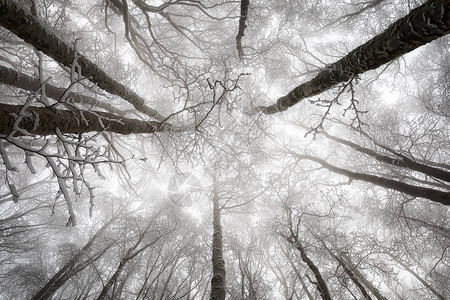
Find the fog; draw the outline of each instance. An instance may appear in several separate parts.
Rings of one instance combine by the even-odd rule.
[[[450,36],[449,0],[411,1],[314,1],[114,0],[96,1],[0,0],[0,299],[308,299],[449,299],[450,263]]]

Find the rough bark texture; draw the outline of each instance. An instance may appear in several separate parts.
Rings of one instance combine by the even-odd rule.
[[[14,129],[14,125],[19,115],[21,119],[17,126],[21,129],[31,134],[44,135],[55,135],[57,127],[61,133],[72,133],[77,134],[98,131],[108,131],[122,134],[141,133],[151,133],[164,131],[164,126],[157,122],[151,121],[142,121],[120,117],[110,113],[90,111],[66,110],[54,110],[50,108],[40,107],[30,107],[23,109],[24,106],[16,105],[0,104],[0,134],[5,135],[9,135]],[[20,131],[16,131],[15,136],[25,135],[25,133]]]
[[[416,197],[424,198],[449,206],[450,204],[450,193],[425,187],[411,185],[406,183],[373,175],[355,172],[334,166],[319,158],[307,155],[300,155],[294,152],[290,153],[295,157],[301,159],[305,159],[319,163],[322,166],[332,172],[344,175],[351,179],[368,182],[379,186],[395,190]]]
[[[248,14],[249,0],[241,0],[239,24],[238,32],[236,36],[236,47],[238,51],[238,55],[239,59],[243,60],[244,53],[242,45],[242,38],[243,38],[245,34],[246,22]]]
[[[222,236],[222,230],[220,216],[221,218],[221,210],[219,206],[219,199],[216,181],[213,189],[213,229],[214,231],[212,239],[212,257],[213,275],[211,281],[211,289],[210,300],[225,300],[225,277],[226,273],[225,268],[225,262],[223,257]]]
[[[413,10],[406,16],[398,20],[390,26],[382,33],[352,51],[346,56],[340,60],[328,66],[313,79],[296,87],[286,95],[279,98],[274,105],[257,107],[257,111],[261,111],[266,114],[271,114],[287,110],[290,107],[309,97],[314,96],[326,91],[339,83],[345,82],[357,75],[379,67],[386,63],[423,45],[447,34],[450,32],[450,1],[446,0],[429,0],[421,6]]]
[[[0,0],[0,26],[4,27],[15,34],[23,40],[57,61],[68,67],[70,67],[74,61],[75,55],[75,49],[53,33],[35,17],[30,14],[27,10],[14,1],[10,0]],[[109,76],[95,64],[82,55],[78,55],[77,63],[80,67],[81,74],[109,93],[119,96],[130,103],[139,111],[157,120],[162,121],[166,118],[160,114],[155,110],[149,107],[145,104],[145,100],[132,91]]]
[[[12,86],[25,90],[35,92],[42,88],[39,79],[6,67],[0,65],[0,83],[6,84]],[[99,101],[92,97],[74,92],[70,92],[66,95],[66,99],[70,99],[71,103],[77,103],[104,109],[110,112],[121,116],[126,115],[124,111],[118,109],[107,103]],[[66,90],[47,83],[45,85],[45,95],[50,98],[60,102]]]

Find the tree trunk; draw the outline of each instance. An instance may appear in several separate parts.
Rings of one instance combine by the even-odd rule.
[[[103,300],[107,297],[109,292],[113,286],[117,281],[126,265],[137,256],[148,248],[153,245],[161,239],[162,235],[156,237],[156,239],[149,243],[136,250],[146,235],[152,223],[149,223],[144,231],[140,235],[138,239],[134,245],[127,249],[126,253],[122,258],[116,270],[112,276],[104,286],[100,294],[97,298],[97,300]]]
[[[317,236],[315,237],[319,239],[324,247],[327,251],[338,263],[342,267],[353,283],[357,286],[364,298],[368,300],[373,300],[372,299],[368,293],[363,285],[355,275],[352,269],[348,267],[346,263],[337,255],[330,249],[328,247],[324,241]]]
[[[113,275],[104,286],[100,294],[97,299],[98,300],[103,300],[107,297],[110,290],[115,283],[119,277],[123,269],[128,261],[129,260],[125,257],[119,264],[119,265]]]
[[[314,283],[321,296],[325,300],[330,300],[332,299],[325,281],[322,276],[318,268],[314,263],[307,255],[305,250],[300,241],[296,235],[292,235],[286,238],[288,242],[294,246],[300,253],[302,259],[307,265],[314,275],[317,281],[318,282],[314,282]]]
[[[211,281],[211,289],[210,300],[225,300],[225,277],[226,273],[225,268],[225,262],[223,257],[222,240],[221,214],[221,210],[219,206],[218,186],[217,185],[216,179],[214,179],[213,196],[213,228],[214,232],[212,238],[212,257],[213,275]]]
[[[299,280],[303,290],[304,290],[309,300],[314,300],[314,298],[313,296],[308,289],[303,276],[302,276],[297,268],[294,263],[288,252],[283,249],[282,248],[283,254],[284,254],[295,273],[298,279]]]
[[[257,111],[261,111],[266,114],[271,114],[284,111],[306,98],[317,95],[326,91],[340,83],[348,81],[357,75],[379,67],[386,63],[423,45],[447,34],[450,32],[450,1],[446,0],[429,0],[419,7],[413,10],[406,16],[400,19],[387,28],[384,32],[378,35],[364,44],[356,48],[343,58],[327,67],[311,80],[296,87],[286,95],[278,99],[274,105],[257,107]]]
[[[34,92],[38,91],[41,87],[39,79],[0,65],[0,82],[5,84],[29,91]],[[122,116],[127,112],[118,109],[107,103],[102,102],[92,97],[77,93],[69,92],[66,97],[73,102],[104,109],[110,112]],[[47,83],[45,85],[45,95],[50,98],[59,101],[63,96],[66,90]]]
[[[115,218],[112,218],[99,229],[77,254],[64,265],[32,298],[32,300],[38,300],[51,299],[54,293],[61,287],[71,278],[75,275],[77,271],[81,271],[82,269],[75,270],[76,267],[81,258],[91,247],[94,242],[104,233],[108,226],[112,223]],[[84,265],[87,266],[88,264]]]
[[[319,131],[319,133],[330,139],[334,141],[352,148],[357,151],[368,155],[383,163],[389,164],[391,165],[410,169],[435,178],[450,182],[450,172],[418,162],[416,162],[403,155],[399,153],[394,153],[400,158],[393,158],[389,156],[382,155],[372,150],[358,145],[354,143],[334,136],[324,131]],[[304,125],[300,127],[306,128]]]
[[[341,258],[345,265],[347,265],[352,271],[359,280],[362,283],[367,287],[378,300],[387,300],[387,298],[382,295],[378,288],[377,288],[366,278],[364,274],[360,272],[354,264],[353,264],[348,256],[341,254]]]
[[[240,12],[239,25],[238,32],[236,36],[236,47],[238,51],[238,56],[240,60],[243,60],[244,53],[242,45],[242,38],[244,37],[245,33],[246,23],[248,12],[249,2],[251,1],[247,0],[241,0]]]
[[[407,223],[411,221],[414,222],[420,226],[424,227],[431,231],[444,237],[448,239],[450,239],[450,229],[442,226],[437,225],[427,221],[404,215],[403,214],[399,217],[404,218]]]
[[[4,120],[0,123],[0,134],[9,135],[12,131],[16,131],[14,135],[24,135],[28,134],[47,135],[55,135],[56,129],[59,129],[61,133],[72,133],[76,134],[99,131],[108,131],[122,134],[141,133],[152,133],[165,131],[166,126],[154,121],[143,121],[121,117],[110,113],[94,111],[66,110],[55,110],[50,108],[29,106],[25,110],[23,105],[18,105],[0,104],[0,120]],[[21,119],[15,127],[17,116]],[[19,131],[24,129],[26,132]]]
[[[81,55],[76,55],[75,49],[56,35],[40,21],[15,1],[9,0],[0,0],[0,25],[15,34],[23,40],[67,67],[69,67],[74,63],[74,59],[77,57],[76,62],[82,75],[86,78],[95,83],[101,88],[110,93],[118,96],[132,104],[137,110],[159,121],[165,120],[165,117],[155,110],[147,106],[144,99],[131,90],[109,76],[95,64],[85,57]]]
[[[434,202],[441,203],[447,206],[450,206],[450,193],[419,186],[416,186],[401,182],[373,175],[360,173],[351,171],[331,165],[324,160],[308,155],[300,155],[290,150],[290,152],[293,156],[300,159],[306,159],[318,163],[330,171],[347,176],[351,179],[368,182],[379,186],[391,189],[416,197],[420,197],[428,199]]]

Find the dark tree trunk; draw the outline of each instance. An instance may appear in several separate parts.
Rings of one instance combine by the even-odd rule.
[[[23,40],[57,61],[68,67],[74,63],[75,53],[75,49],[53,33],[35,17],[30,14],[27,10],[19,5],[16,1],[8,0],[0,0],[0,25],[15,34]],[[149,107],[145,103],[146,101],[134,92],[112,78],[102,70],[98,66],[82,55],[78,55],[77,59],[77,63],[80,67],[81,73],[86,78],[95,83],[101,88],[110,93],[118,96],[132,104],[137,110],[157,120],[162,121],[166,118],[160,114],[155,110]]]
[[[245,34],[246,22],[248,14],[249,0],[241,0],[240,12],[239,25],[238,32],[236,36],[236,47],[238,51],[238,55],[239,59],[243,60],[244,53],[242,45],[242,38],[243,38]]]
[[[330,171],[335,173],[344,175],[351,179],[368,182],[379,186],[394,190],[416,197],[426,198],[434,202],[440,203],[449,206],[450,204],[450,193],[419,186],[412,185],[398,181],[377,176],[350,171],[330,164],[324,160],[308,155],[300,155],[291,151],[290,153],[295,157],[299,159],[306,159],[318,163]]]
[[[447,34],[450,32],[450,1],[446,0],[429,0],[419,7],[413,10],[406,16],[400,19],[387,28],[385,31],[352,51],[346,56],[338,61],[328,66],[323,70],[313,79],[296,87],[286,95],[278,99],[274,105],[258,107],[256,111],[261,111],[266,114],[271,114],[284,111],[306,98],[314,96],[324,92],[340,83],[348,81],[357,75],[377,68],[423,45]]]
[[[97,300],[103,300],[107,298],[108,294],[112,287],[116,282],[121,274],[128,260],[125,257],[120,263],[113,275],[104,286],[99,296],[98,296]]]
[[[283,253],[287,259],[291,267],[294,271],[298,279],[299,280],[303,290],[307,296],[309,300],[314,300],[314,298],[313,296],[308,289],[308,288],[305,282],[304,276],[301,275],[298,269],[295,265],[294,262],[288,252],[282,249]]]
[[[416,223],[417,224],[422,227],[424,227],[431,231],[444,237],[448,239],[450,239],[450,229],[436,224],[434,224],[428,221],[426,221],[412,217],[405,215],[400,216],[404,218],[407,223],[412,222]]]
[[[40,107],[28,107],[23,110],[24,106],[16,105],[0,104],[0,134],[5,135],[9,135],[12,131],[18,129],[14,127],[18,115],[21,119],[17,127],[31,134],[44,135],[54,135],[57,128],[63,133],[72,133],[76,134],[99,131],[108,131],[122,134],[141,133],[151,133],[164,131],[165,126],[153,121],[143,121],[125,118],[109,113],[92,111],[66,110],[54,110],[50,108]],[[26,132],[16,131],[15,135],[25,135]]]
[[[302,261],[306,263],[308,267],[314,275],[316,279],[315,285],[321,296],[325,300],[330,300],[332,299],[328,289],[327,285],[320,272],[318,268],[314,263],[308,256],[303,246],[300,241],[296,235],[292,234],[290,237],[286,237],[287,241],[295,247],[300,253]]]
[[[393,158],[389,156],[382,155],[372,150],[358,145],[352,142],[331,135],[324,131],[318,131],[322,134],[328,138],[341,144],[348,146],[357,151],[368,155],[372,157],[381,162],[395,166],[406,168],[410,169],[435,178],[450,182],[450,172],[418,162],[416,162],[401,154],[396,152],[397,158]]]
[[[111,220],[104,224],[73,258],[68,261],[36,294],[32,297],[32,300],[38,300],[51,299],[55,292],[60,288],[71,278],[78,272],[84,269],[77,266],[80,261],[81,257],[89,251],[92,245],[105,231],[115,218],[112,218]],[[84,268],[89,264],[84,264]],[[91,261],[90,259],[87,260]]]
[[[357,286],[364,298],[368,300],[373,300],[372,299],[365,288],[363,284],[359,280],[354,273],[352,269],[348,267],[346,263],[336,254],[330,249],[328,247],[322,239],[321,241],[324,247],[327,251],[338,263],[342,267],[353,283]]]
[[[6,67],[0,65],[0,83],[2,83],[25,90],[35,92],[41,88],[41,83],[38,79]],[[113,107],[112,105],[99,101],[95,98],[77,93],[69,92],[65,97],[74,103],[78,103],[107,110],[107,111],[121,116],[125,115],[125,112]],[[53,100],[60,101],[66,91],[65,89],[54,86],[47,83],[45,85],[45,95]]]
[[[137,256],[148,248],[156,243],[160,240],[162,236],[158,236],[156,239],[149,243],[136,250],[142,242],[144,238],[151,226],[151,222],[146,228],[143,233],[140,234],[139,238],[134,245],[129,248],[128,249],[125,254],[122,258],[115,272],[104,286],[102,290],[96,300],[103,300],[107,298],[110,291],[113,286],[118,280],[124,269],[130,261],[131,261]]]
[[[378,300],[387,300],[387,298],[382,295],[378,288],[377,288],[372,284],[370,280],[368,280],[364,274],[358,270],[358,269],[351,261],[349,257],[343,254],[342,253],[340,258],[343,262],[347,267],[347,268],[351,269],[354,274],[358,279],[358,280],[366,286]]]
[[[221,210],[219,206],[218,186],[215,180],[213,191],[213,230],[214,230],[212,238],[212,257],[213,275],[211,281],[211,289],[210,300],[225,300],[225,277],[226,273],[225,268],[225,262],[223,257],[222,240],[221,214]]]

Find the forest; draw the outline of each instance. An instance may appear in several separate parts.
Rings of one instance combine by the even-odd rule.
[[[0,0],[0,299],[93,299],[149,299],[274,300],[281,299],[450,300],[450,31],[450,0],[281,0]]]

